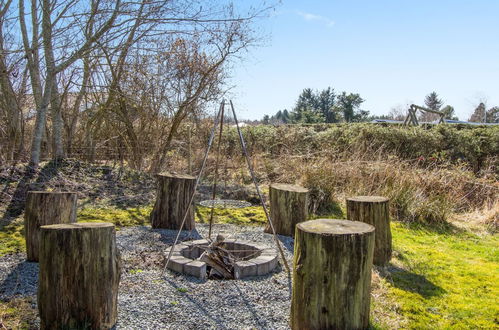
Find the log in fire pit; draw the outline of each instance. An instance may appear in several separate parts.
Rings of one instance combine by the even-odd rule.
[[[258,276],[267,274],[276,268],[278,262],[277,255],[273,249],[266,248],[262,246],[248,242],[234,239],[226,239],[219,234],[216,239],[211,242],[205,239],[185,242],[176,245],[166,250],[166,255],[168,255],[173,247],[173,252],[167,268],[177,272],[194,276],[204,280],[208,278],[231,279],[238,279],[250,276]]]

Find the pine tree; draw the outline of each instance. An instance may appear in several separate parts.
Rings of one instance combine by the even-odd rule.
[[[317,98],[314,92],[311,88],[305,88],[299,96],[296,104],[294,110],[302,111],[308,109],[317,109]]]
[[[424,103],[427,108],[431,110],[439,111],[443,104],[443,100],[441,99],[435,91],[433,91],[425,97]],[[436,120],[440,118],[440,115],[429,112],[422,112],[420,116],[419,115],[419,120],[423,122],[431,122]]]
[[[457,116],[455,116],[455,110],[453,106],[448,105],[441,109],[441,110],[444,114],[444,118],[446,119],[455,120],[459,120]]]
[[[334,123],[339,121],[338,115],[334,110],[336,96],[333,88],[329,87],[322,91],[316,96],[317,100],[317,104],[320,111],[325,119],[326,123]]]
[[[344,120],[347,122],[362,121],[362,118],[367,117],[369,112],[364,110],[357,110],[364,101],[359,94],[356,94],[343,92],[338,98],[338,108],[342,111]]]
[[[426,96],[424,102],[427,108],[429,109],[438,111],[440,109],[443,104],[443,103],[442,99],[439,98],[437,93],[434,91],[432,92]]]
[[[270,116],[268,115],[264,115],[263,120],[262,118],[262,122],[265,126],[266,125],[270,124]]]

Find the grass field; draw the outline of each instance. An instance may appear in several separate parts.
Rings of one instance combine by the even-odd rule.
[[[416,329],[441,328],[462,329],[490,329],[499,327],[499,305],[496,300],[499,295],[499,239],[497,235],[484,233],[478,234],[451,226],[437,230],[433,228],[392,222],[394,256],[390,265],[373,273],[372,304],[372,327],[382,329],[405,328]],[[125,209],[109,208],[85,208],[80,210],[78,215],[79,221],[105,221],[115,223],[118,227],[147,224],[151,207]],[[260,207],[252,207],[243,209],[229,210],[216,210],[216,221],[245,225],[263,225],[265,217]],[[34,313],[27,313],[30,304],[20,298],[8,303],[0,302],[0,320],[4,326],[17,325],[22,328],[24,316],[32,318]],[[0,255],[24,250],[24,240],[22,236],[22,219],[18,219],[8,226],[0,229]],[[206,222],[209,218],[209,208],[198,207],[197,221]]]
[[[440,329],[444,328],[465,329],[490,329],[499,327],[499,305],[496,300],[499,295],[499,240],[497,235],[479,236],[469,232],[437,232],[424,228],[412,228],[399,223],[393,223],[392,228],[395,255],[388,269],[379,271],[381,286],[387,290],[387,300],[374,301],[374,323],[383,328],[390,328],[395,323],[401,327],[422,329],[429,328]],[[392,303],[396,304],[396,315],[383,316],[383,309],[393,310]]]

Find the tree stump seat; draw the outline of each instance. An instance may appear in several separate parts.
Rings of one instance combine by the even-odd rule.
[[[186,211],[187,215],[186,221],[182,229],[189,230],[195,229],[194,209],[188,205],[191,197],[194,192],[195,182],[195,177],[188,175],[165,173],[156,174],[157,180],[157,192],[156,201],[153,210],[150,215],[152,228],[157,228],[179,230]]]
[[[120,278],[121,264],[119,253],[116,247],[114,225],[109,223],[76,223],[72,224],[57,224],[40,227],[40,247],[39,264],[40,262],[38,293],[38,305],[41,324],[41,329],[111,329],[117,321],[117,305],[118,287]]]
[[[347,198],[347,219],[354,221],[364,222],[374,226],[376,231],[375,238],[374,256],[373,263],[378,266],[384,266],[390,261],[392,253],[392,238],[390,226],[389,211],[389,199],[381,196],[356,196],[354,197]]]
[[[369,324],[371,274],[374,243],[374,227],[362,222],[344,220],[324,219],[318,219],[299,223],[296,227],[294,253],[293,282],[291,308],[291,326],[293,330],[304,329],[367,329]]]
[[[27,258],[28,261],[38,262],[39,258],[40,232],[40,227],[44,225],[70,223],[76,222],[77,196],[76,192],[58,192],[36,191],[28,191],[26,201],[24,221]]]
[[[309,190],[301,186],[288,184],[275,183],[270,185],[269,189],[270,211],[270,217],[276,233],[277,234],[288,236],[294,236],[296,224],[307,220],[308,214],[308,194]],[[272,229],[268,223],[264,231],[268,233],[272,233]]]

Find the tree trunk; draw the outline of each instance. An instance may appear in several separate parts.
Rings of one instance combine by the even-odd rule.
[[[119,253],[116,247],[114,225],[107,223],[79,223],[77,224],[68,224],[50,225],[41,227],[41,235],[40,264],[38,294],[38,305],[41,324],[41,329],[111,329],[117,321],[117,300],[121,266]]]
[[[27,256],[28,261],[38,262],[39,258],[40,240],[40,226],[53,224],[76,223],[77,195],[75,192],[56,192],[34,191],[29,191],[26,198],[25,217],[25,232]]]
[[[195,181],[195,177],[188,175],[180,175],[165,173],[157,174],[157,196],[153,211],[151,213],[151,223],[153,228],[175,229],[176,230],[182,229],[191,230],[195,228],[194,211],[188,204],[194,191]],[[186,221],[184,227],[180,228],[183,219],[186,212],[188,212]]]
[[[65,157],[64,151],[63,136],[63,124],[61,104],[61,98],[59,93],[56,78],[53,81],[53,88],[51,94],[51,100],[50,105],[52,118],[53,138],[53,148],[54,152],[53,159],[61,160]]]
[[[33,135],[32,139],[31,150],[30,165],[36,167],[39,165],[40,160],[41,148],[43,136],[45,132],[46,126],[46,115],[51,95],[50,88],[46,85],[50,82],[46,81],[45,91],[42,99],[41,104],[36,110],[36,114],[35,125],[33,131]]]
[[[374,242],[374,227],[364,223],[345,220],[319,219],[299,223],[296,227],[294,253],[293,282],[291,310],[291,329],[366,329],[369,324],[371,274]]]
[[[384,197],[376,196],[355,196],[357,197],[347,198],[347,219],[354,221],[364,222],[374,226],[376,231],[373,264],[380,266],[384,266],[390,261],[392,252],[392,238],[390,226],[389,211],[389,199]]]
[[[308,189],[299,186],[286,184],[271,184],[269,188],[270,210],[272,222],[277,234],[288,236],[294,236],[296,224],[307,220],[308,214]],[[272,229],[268,223],[264,231],[272,234]]]

